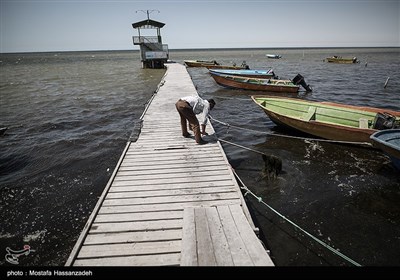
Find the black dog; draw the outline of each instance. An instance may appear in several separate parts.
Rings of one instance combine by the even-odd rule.
[[[271,179],[275,179],[282,170],[282,160],[279,158],[275,156],[262,154],[262,157],[264,161],[265,165],[262,171],[263,175],[261,179],[266,179],[264,178]]]

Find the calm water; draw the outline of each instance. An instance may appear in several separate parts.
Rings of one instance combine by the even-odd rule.
[[[6,135],[0,137],[0,256],[6,254],[6,246],[19,251],[27,243],[35,251],[20,259],[20,265],[64,265],[77,239],[108,180],[145,105],[163,76],[164,70],[140,69],[139,53],[128,51],[88,52],[17,54],[0,55],[0,126],[9,126]],[[204,68],[188,68],[200,96],[214,98],[217,104],[212,114],[215,119],[248,129],[229,128],[214,122],[218,137],[281,158],[283,163],[283,170],[276,180],[261,179],[263,162],[259,154],[227,144],[223,145],[232,165],[247,186],[273,208],[309,232],[360,264],[374,266],[400,266],[400,173],[394,169],[387,157],[378,151],[358,147],[269,136],[265,132],[294,135],[290,132],[278,129],[248,96],[261,93],[225,89],[217,85]],[[301,94],[301,98],[371,106],[400,110],[400,49],[331,49],[293,50],[170,51],[170,59],[181,63],[186,59],[215,59],[220,63],[240,64],[244,59],[252,69],[272,67],[281,78],[292,78],[299,72],[314,89],[313,93]],[[299,231],[251,197],[247,195],[249,207],[277,266],[351,265]],[[329,64],[322,59],[334,55],[357,56],[362,63],[351,65]],[[284,58],[277,60],[266,59],[265,53],[280,53]],[[10,265],[1,256],[0,265]],[[383,88],[386,78],[390,77],[387,88]]]

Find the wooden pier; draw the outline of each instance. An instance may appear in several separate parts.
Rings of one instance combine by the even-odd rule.
[[[175,107],[175,102],[182,96],[198,94],[185,67],[180,64],[172,63],[167,65],[167,70],[157,92],[143,115],[143,125],[137,141],[128,143],[109,181],[70,255],[65,266],[238,266],[270,266],[274,265],[265,249],[255,233],[256,229],[252,221],[240,190],[221,145],[212,135],[214,131],[210,122],[207,126],[207,131],[210,135],[204,138],[210,142],[205,145],[197,145],[194,138],[184,138],[181,134],[179,115]]]

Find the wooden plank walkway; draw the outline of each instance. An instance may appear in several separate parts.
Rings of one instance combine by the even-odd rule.
[[[185,208],[184,212],[181,263],[182,266],[271,266],[272,263],[264,248],[249,225],[248,221],[244,215],[240,205],[233,204],[213,207],[207,207]]]
[[[175,103],[181,96],[198,94],[185,67],[180,64],[168,64],[166,73],[150,105],[143,116],[143,126],[137,141],[128,143],[109,181],[67,261],[66,266],[133,266],[194,265],[274,265],[254,232],[256,229],[252,221],[240,190],[220,143],[211,136],[214,132],[211,122],[207,126],[209,144],[197,145],[193,138],[185,138],[181,136],[179,116],[175,108]],[[201,257],[204,239],[216,238],[208,247],[209,253],[214,254],[214,262]],[[230,262],[217,261],[224,252],[228,252]],[[210,231],[201,231],[201,226],[220,234],[210,236]],[[187,244],[191,242],[190,248],[195,248],[191,253],[187,251],[183,242]],[[197,234],[193,234],[194,225],[198,225]],[[195,260],[186,256],[198,256]],[[198,213],[208,213],[207,217]],[[196,218],[188,219],[191,215]]]

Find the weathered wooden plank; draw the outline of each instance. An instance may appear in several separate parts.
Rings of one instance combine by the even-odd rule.
[[[157,135],[152,135],[148,134],[143,140],[146,144],[146,147],[156,146],[158,148],[163,148],[168,147],[172,144],[180,143],[191,151],[198,151],[205,150],[206,152],[209,150],[216,150],[217,146],[216,147],[217,141],[217,137],[207,130],[208,136],[201,137],[209,143],[206,145],[198,145],[195,141],[195,137],[192,135],[186,138],[182,136],[180,131],[179,136],[171,136],[163,138],[158,138]]]
[[[186,208],[184,211],[183,223],[182,236],[182,244],[181,261],[180,266],[198,266],[197,251],[197,247],[196,232],[195,223],[194,208]]]
[[[217,266],[233,266],[234,264],[231,255],[229,245],[222,226],[216,207],[206,207],[206,213],[212,241]]]
[[[215,175],[217,176],[198,177],[175,178],[169,178],[165,179],[163,178],[150,180],[150,179],[133,182],[128,180],[116,180],[114,181],[112,186],[125,186],[134,184],[137,185],[147,185],[168,184],[179,184],[184,183],[199,182],[197,183],[204,182],[223,181],[230,180],[232,183],[232,178],[228,175]]]
[[[179,134],[177,133],[176,135],[168,137],[169,138],[159,138],[159,135],[155,134],[151,135],[150,134],[144,135],[139,136],[138,142],[139,140],[141,144],[142,143],[144,142],[147,144],[151,144],[156,145],[162,147],[168,146],[169,143],[182,143],[186,146],[199,147],[192,138],[185,138]]]
[[[204,153],[208,153],[208,158],[213,153],[217,153],[218,151],[214,149],[215,150],[205,151],[207,150],[201,151],[190,149],[189,150],[181,149],[164,150],[160,149],[161,150],[155,151],[132,152],[126,154],[126,158],[135,158],[152,157],[154,161],[154,157],[158,158],[158,157],[162,158],[163,157],[186,157],[190,156],[195,157],[200,157],[198,158],[204,157]]]
[[[180,252],[178,253],[149,255],[135,256],[112,257],[106,258],[77,259],[74,264],[76,266],[178,266],[180,262]]]
[[[155,254],[178,253],[181,251],[181,240],[173,240],[171,241],[143,242],[138,242],[119,244],[108,244],[88,245],[84,245],[81,249],[79,256],[80,259],[85,258],[108,257],[119,256],[148,255]]]
[[[142,212],[159,211],[178,210],[182,210],[186,207],[201,207],[223,205],[236,204],[240,204],[242,200],[235,198],[237,199],[206,200],[204,201],[190,201],[174,203],[164,204],[156,204],[134,205],[110,206],[103,206],[99,211],[99,213],[131,213]]]
[[[169,190],[147,191],[142,191],[120,192],[109,192],[106,199],[129,198],[139,198],[163,196],[171,196],[201,194],[221,193],[232,192],[236,192],[236,190],[231,186],[227,187],[220,187],[198,188],[189,188],[173,190]]]
[[[106,244],[120,243],[137,242],[163,241],[170,240],[182,240],[182,229],[167,229],[165,230],[140,231],[130,232],[102,233],[88,234],[86,238],[84,243],[85,245]]]
[[[178,202],[206,200],[212,200],[231,199],[240,198],[237,192],[228,192],[224,193],[202,194],[185,195],[175,196],[151,197],[139,198],[135,198],[105,199],[102,206],[106,206],[119,205],[119,206],[126,205],[133,205],[137,204],[141,205],[146,204],[174,203]]]
[[[212,154],[202,153],[197,153],[199,154],[194,153],[186,154],[180,153],[177,153],[173,154],[160,154],[156,156],[156,160],[154,157],[147,155],[126,155],[125,159],[135,159],[135,160],[152,159],[153,161],[164,160],[193,160],[203,158],[208,158],[212,157]],[[220,156],[217,157],[220,158]]]
[[[134,231],[148,231],[153,230],[176,229],[182,229],[182,219],[174,219],[172,220],[167,220],[145,221],[126,222],[104,223],[94,223],[91,228],[89,232],[90,234],[99,233],[121,232]]]
[[[198,266],[216,266],[216,260],[215,260],[213,244],[211,239],[211,235],[209,230],[208,223],[206,215],[205,208],[195,208],[194,212],[195,218],[195,227],[197,244]]]
[[[182,158],[172,161],[168,159],[163,160],[161,159],[155,161],[154,158],[140,158],[136,159],[132,158],[125,158],[123,164],[122,162],[122,166],[127,166],[125,165],[134,166],[144,166],[148,165],[152,166],[165,165],[169,163],[178,164],[188,164],[189,162],[185,159],[187,158],[182,157]],[[194,158],[190,160],[190,164],[192,166],[205,164],[206,163],[214,163],[225,164],[224,158],[222,156],[218,155],[210,155],[209,157],[199,158]]]
[[[221,206],[217,208],[224,231],[229,245],[232,258],[235,266],[253,266],[253,263],[248,253],[247,252],[246,247],[237,229],[231,213],[228,206]]]
[[[132,167],[141,166],[153,166],[154,168],[161,167],[167,167],[168,164],[177,164],[181,165],[185,164],[192,167],[213,164],[218,164],[222,165],[226,164],[223,157],[216,155],[210,155],[209,157],[197,158],[183,158],[185,157],[180,158],[176,158],[172,160],[169,158],[164,159],[162,158],[157,158],[157,160],[149,158],[138,158],[134,159],[130,158],[126,158],[121,166],[134,166]]]
[[[109,193],[115,192],[134,191],[141,191],[164,190],[186,189],[195,188],[214,188],[221,187],[232,186],[232,181],[223,180],[222,181],[206,182],[191,182],[171,184],[165,184],[143,185],[136,185],[133,181],[131,186],[128,182],[126,185],[118,186],[114,186],[110,189]]]
[[[226,170],[217,170],[201,171],[197,171],[187,172],[183,171],[179,173],[172,173],[164,172],[152,174],[153,173],[147,172],[144,174],[135,174],[135,171],[130,171],[119,174],[117,173],[118,178],[115,178],[115,181],[121,181],[126,180],[130,181],[139,180],[146,180],[144,181],[153,180],[159,180],[160,178],[167,179],[173,178],[171,179],[198,177],[206,178],[210,176],[230,176],[229,171],[225,169]]]
[[[239,233],[241,237],[245,244],[247,251],[251,258],[254,265],[259,266],[274,266],[272,261],[266,252],[260,241],[257,237],[254,232],[249,225],[249,224],[243,213],[243,211],[239,205],[230,205],[229,208]]]
[[[168,211],[146,212],[133,213],[111,214],[98,214],[96,218],[95,223],[110,222],[116,222],[139,221],[161,220],[178,219],[183,218],[183,211],[179,210],[175,211]]]
[[[209,153],[215,152],[216,153],[220,152],[218,147],[217,146],[213,146],[209,147],[199,146],[199,148],[195,149],[189,146],[181,145],[169,145],[165,147],[153,146],[148,145],[144,146],[140,149],[130,149],[127,151],[127,155],[131,156],[136,155],[152,155],[157,156],[161,154],[181,154],[185,153],[196,154],[201,154],[206,152]]]
[[[139,170],[135,168],[131,169],[122,169],[120,168],[117,174],[119,174],[117,176],[147,175],[148,174],[154,175],[157,174],[178,174],[182,173],[186,174],[190,174],[193,172],[208,172],[210,173],[216,171],[225,171],[226,174],[228,171],[225,166],[221,165],[208,165],[210,166],[195,167],[191,167],[187,166],[171,168],[162,168],[162,169],[153,166],[153,167],[152,171],[151,169]]]
[[[142,163],[135,163],[137,162],[126,163],[120,166],[119,170],[120,172],[125,171],[133,170],[140,171],[147,171],[156,169],[158,170],[169,169],[171,170],[176,169],[183,170],[187,168],[191,168],[195,169],[196,168],[200,169],[202,168],[206,169],[221,166],[221,161],[207,161],[203,162],[194,162],[189,165],[189,167],[187,162],[168,163],[156,164],[158,165],[152,164],[145,165]]]

